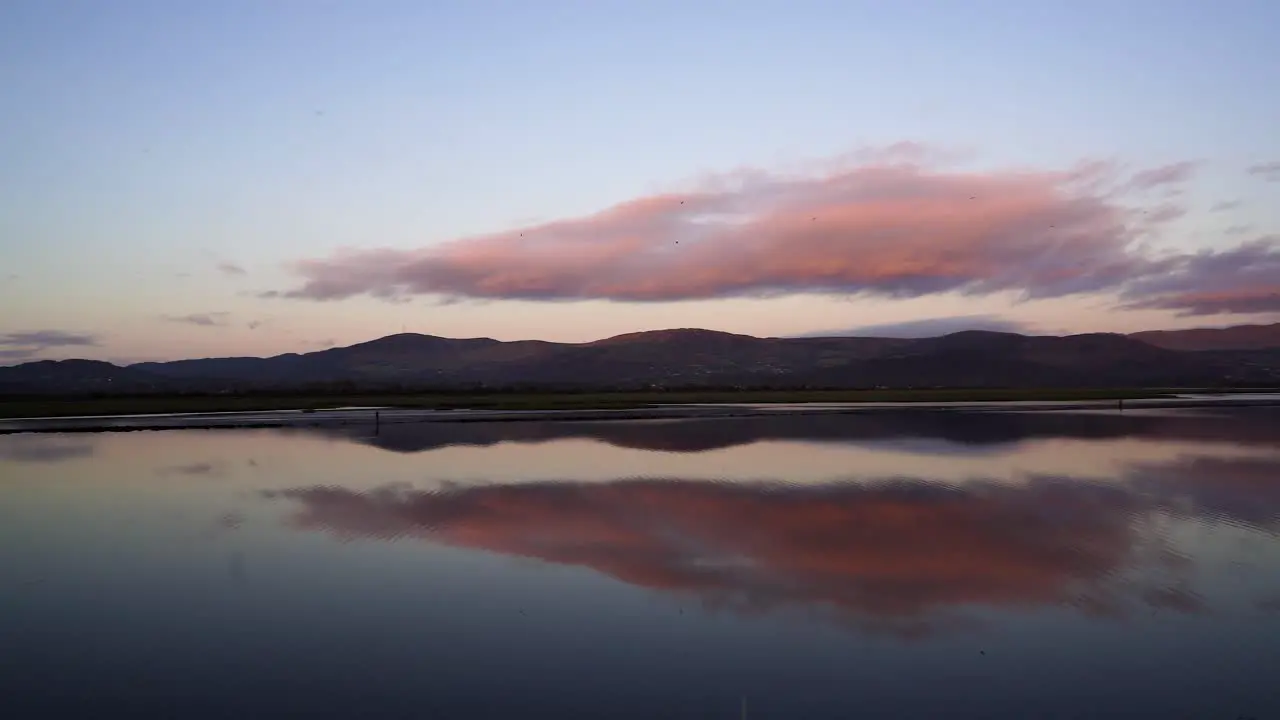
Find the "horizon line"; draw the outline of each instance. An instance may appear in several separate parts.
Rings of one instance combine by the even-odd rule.
[[[142,360],[134,362],[118,362],[78,357],[33,359],[0,367],[18,367],[30,364],[71,362],[75,361],[102,362],[119,367],[132,367],[142,365],[208,360],[249,359],[267,359],[289,356],[299,356],[350,348],[396,337],[411,336],[450,341],[485,341],[504,344],[531,342],[568,346],[586,346],[623,338],[676,333],[702,333],[763,340],[811,340],[834,339],[897,340],[927,340],[969,333],[980,333],[990,335],[1009,335],[1033,338],[1066,338],[1090,335],[1108,335],[1121,337],[1157,333],[1182,333],[1202,331],[1218,331],[1243,328],[1264,328],[1280,325],[1276,323],[1250,323],[1226,326],[1136,331],[1132,333],[1110,332],[1088,332],[1057,334],[1047,333],[1028,333],[980,328],[960,330],[933,335],[902,336],[853,334],[857,330],[839,331],[827,331],[781,336],[758,336],[706,328],[682,327],[627,332],[588,341],[576,342],[551,341],[532,338],[502,341],[491,337],[449,337],[409,331],[386,335],[345,345],[336,345],[303,352],[290,352],[271,355],[241,355],[190,357],[162,360]]]

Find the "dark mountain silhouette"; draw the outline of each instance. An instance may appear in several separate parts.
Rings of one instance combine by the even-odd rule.
[[[11,367],[0,367],[0,394],[33,392],[38,393],[109,393],[178,390],[180,385],[164,377],[131,367],[122,367],[107,362],[77,359],[60,361],[45,360],[26,363]]]
[[[607,390],[673,388],[938,388],[1257,386],[1280,385],[1280,349],[1172,350],[1119,334],[1088,334],[1060,337],[973,330],[924,339],[844,337],[814,338],[764,338],[698,329],[677,329],[627,334],[582,344],[529,341],[503,342],[488,338],[456,339],[402,333],[346,347],[264,358],[237,357],[142,363],[125,367],[92,361],[43,361],[0,369],[0,394],[135,392],[240,392],[306,388],[335,390],[554,389]]]
[[[1280,322],[1268,325],[1245,325],[1223,328],[1208,328],[1168,331],[1147,331],[1132,334],[1128,337],[1171,350],[1193,351],[1216,350],[1255,350],[1280,348]]]

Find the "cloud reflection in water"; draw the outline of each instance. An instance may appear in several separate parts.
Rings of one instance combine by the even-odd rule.
[[[949,486],[912,478],[809,486],[639,479],[600,483],[541,482],[513,485],[447,486],[438,492],[391,486],[363,494],[338,487],[299,488],[272,494],[301,504],[291,521],[300,528],[323,531],[342,538],[418,539],[589,569],[639,587],[696,596],[709,606],[755,612],[790,606],[820,607],[859,627],[915,636],[966,622],[966,611],[987,608],[1070,606],[1089,613],[1121,615],[1138,605],[1179,612],[1199,612],[1204,606],[1183,576],[1188,568],[1158,534],[1142,532],[1143,518],[1170,503],[1124,485],[1045,477],[1023,485],[975,482]]]

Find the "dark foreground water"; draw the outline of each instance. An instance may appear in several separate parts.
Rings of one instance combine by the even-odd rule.
[[[198,431],[0,436],[0,718],[270,718],[274,717],[413,718],[1276,718],[1280,708],[1280,409],[1242,409],[1136,413],[927,413],[661,422],[429,424],[343,430]]]

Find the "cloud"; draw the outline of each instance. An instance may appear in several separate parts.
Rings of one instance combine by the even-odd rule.
[[[1241,206],[1240,201],[1236,200],[1224,201],[1214,204],[1210,209],[1211,212],[1221,212],[1235,209]]]
[[[251,330],[255,330],[265,325],[268,322],[265,320],[252,320],[247,323],[246,327]]]
[[[1184,183],[1191,179],[1198,165],[1195,161],[1184,161],[1160,167],[1144,170],[1134,174],[1130,182],[1131,187],[1144,190],[1169,185],[1175,185]]]
[[[228,275],[244,275],[248,273],[245,268],[238,264],[230,262],[221,262],[217,265],[217,269],[221,272]]]
[[[1280,182],[1280,161],[1273,161],[1253,165],[1247,168],[1248,174],[1260,176],[1269,182]]]
[[[1154,250],[1187,208],[1170,200],[1143,201],[1144,189],[1176,186],[1191,178],[1195,163],[1177,163],[1122,176],[1112,164],[1094,163],[1057,171],[957,171],[920,164],[910,153],[859,156],[865,163],[820,176],[793,176],[748,170],[706,181],[700,190],[641,197],[591,215],[414,249],[343,249],[328,257],[300,260],[291,266],[303,281],[292,290],[268,290],[258,296],[325,301],[364,295],[397,302],[417,294],[446,299],[651,302],[809,294],[906,298],[942,293],[984,295],[1013,290],[1025,300],[1097,293],[1121,294],[1127,307],[1165,307],[1198,314],[1248,312],[1272,306],[1276,283],[1265,278],[1280,257],[1280,247],[1260,243],[1195,254],[1158,254]],[[1220,298],[1225,289],[1193,282],[1214,279],[1205,269],[1231,263],[1256,282],[1244,297]],[[1177,293],[1166,286],[1172,272],[1187,283]]]
[[[77,347],[96,346],[101,341],[97,335],[84,333],[74,333],[57,330],[35,330],[0,334],[0,360],[28,360],[36,357],[48,349],[64,347]]]
[[[1199,315],[1267,313],[1280,312],[1280,236],[1267,236],[1244,244],[1236,248],[1217,252],[1205,251],[1176,258],[1168,266],[1164,274],[1144,279],[1129,288],[1126,294],[1132,298],[1143,298],[1132,301],[1124,307],[1149,309],[1154,308],[1176,310],[1182,315]]]
[[[179,316],[165,315],[161,316],[163,320],[170,322],[181,323],[204,327],[223,327],[227,325],[227,321],[230,313],[226,312],[212,312],[208,313],[196,313]]]
[[[0,334],[0,345],[11,345],[49,347],[72,346],[93,346],[98,344],[99,340],[95,335],[80,333],[71,333],[55,330],[36,330],[38,331],[19,332]]]
[[[468,237],[421,249],[344,249],[329,257],[298,261],[292,268],[304,279],[300,288],[263,294],[329,301],[365,294],[386,299],[415,294],[494,299],[664,301],[809,293],[909,297],[956,291],[977,295],[1017,289],[1032,297],[1052,297],[1117,288],[1134,276],[1159,270],[1158,264],[1132,247],[1151,238],[1182,209],[1169,205],[1146,212],[1120,204],[1127,190],[1108,186],[1109,166],[1096,165],[1061,171],[955,172],[887,160],[818,177],[793,177],[757,172],[722,178],[702,191],[644,197],[623,203],[593,215],[489,235]],[[1150,171],[1135,181],[1147,185],[1176,182],[1190,172],[1180,165]]]
[[[1026,334],[1032,332],[1026,324],[989,314],[970,315],[923,319],[910,321],[859,326],[842,330],[820,331],[806,334],[800,337],[827,337],[850,336],[902,338],[917,338],[934,337],[967,330],[980,330]]]

